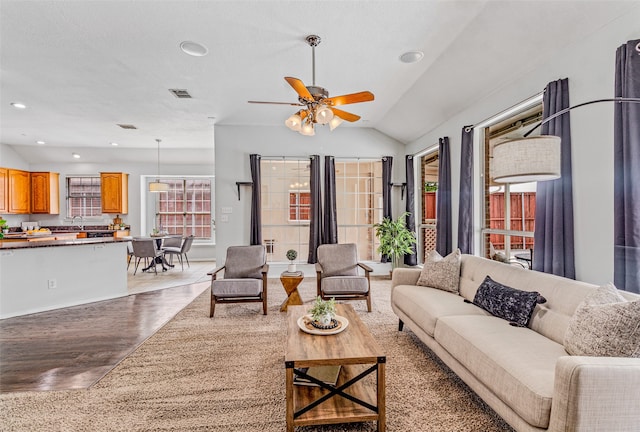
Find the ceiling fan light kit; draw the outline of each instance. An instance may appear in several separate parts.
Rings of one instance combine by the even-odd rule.
[[[315,47],[322,41],[318,35],[308,35],[305,40],[312,48],[312,58],[313,82],[311,86],[305,86],[301,79],[290,77],[284,78],[298,94],[298,103],[252,101],[248,103],[271,104],[281,104],[305,107],[285,120],[285,125],[290,129],[306,136],[315,136],[315,124],[325,125],[329,124],[331,132],[344,121],[354,122],[360,119],[360,116],[335,108],[334,106],[373,101],[375,96],[370,92],[366,91],[333,97],[329,97],[329,92],[324,88],[315,85]]]

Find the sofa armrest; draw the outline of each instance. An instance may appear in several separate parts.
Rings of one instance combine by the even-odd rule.
[[[629,431],[636,430],[640,424],[640,358],[595,357],[568,356],[559,358],[555,370],[554,391],[549,431]]]
[[[399,285],[416,285],[417,282],[421,273],[421,268],[397,268],[393,270],[392,277],[391,286],[392,288]]]
[[[217,273],[221,271],[226,267],[224,266],[221,267],[216,269],[214,269],[207,273],[207,275],[212,276],[212,281],[217,279]]]
[[[373,269],[367,265],[363,263],[359,262],[357,264],[358,267],[362,268],[365,272],[367,274],[373,272]]]

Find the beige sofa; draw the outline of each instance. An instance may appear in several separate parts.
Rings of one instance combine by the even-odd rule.
[[[564,350],[563,339],[572,315],[585,296],[598,288],[593,285],[516,267],[470,255],[463,255],[461,260],[460,295],[432,288],[416,285],[421,269],[411,268],[393,270],[391,304],[400,321],[399,330],[405,324],[492,408],[517,431],[640,431],[640,358],[589,357],[571,356]],[[545,304],[536,306],[528,327],[516,327],[472,304],[465,303],[463,299],[473,300],[477,289],[487,275],[498,282],[520,290],[537,291],[548,300]],[[640,298],[629,293],[622,293],[629,300]]]

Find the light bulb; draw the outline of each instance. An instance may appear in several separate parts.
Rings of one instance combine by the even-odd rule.
[[[301,127],[300,132],[301,134],[307,136],[311,136],[315,135],[313,124],[309,122],[307,122]]]
[[[320,124],[324,124],[322,125],[329,123],[334,117],[333,111],[329,108],[325,106],[321,106],[316,112],[316,121]]]
[[[344,120],[339,117],[335,116],[330,120],[329,124],[330,126],[330,130],[332,131],[342,123],[343,121]]]
[[[298,113],[292,115],[285,121],[285,125],[289,128],[294,131],[300,131],[302,123],[302,119]]]

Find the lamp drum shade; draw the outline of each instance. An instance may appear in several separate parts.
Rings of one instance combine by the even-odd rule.
[[[149,192],[168,192],[169,190],[169,184],[156,181],[157,182],[153,182],[149,183]]]
[[[496,144],[493,149],[493,158],[491,164],[491,176],[496,183],[518,183],[553,180],[561,177],[561,156],[560,137],[548,135],[542,135],[511,140]]]

